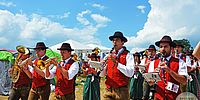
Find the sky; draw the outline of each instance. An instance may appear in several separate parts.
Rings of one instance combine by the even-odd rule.
[[[64,41],[69,40],[73,40],[86,44],[92,43],[105,46],[111,48],[113,43],[109,40],[109,36],[113,35],[115,31],[121,31],[128,40],[128,42],[124,44],[129,50],[133,52],[141,50],[147,48],[151,44],[155,44],[155,42],[160,40],[164,35],[168,35],[172,37],[173,40],[188,39],[194,48],[200,39],[200,10],[199,6],[200,4],[200,0],[116,0],[58,0],[60,1],[54,0],[0,0],[0,48],[14,49],[18,45],[23,45],[29,47],[35,47],[36,43],[42,41],[49,47]]]

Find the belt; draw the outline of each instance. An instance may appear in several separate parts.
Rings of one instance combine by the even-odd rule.
[[[16,86],[16,84],[13,84],[13,88],[15,89],[22,88],[26,87],[24,88],[29,87],[30,87],[30,84],[24,84]]]

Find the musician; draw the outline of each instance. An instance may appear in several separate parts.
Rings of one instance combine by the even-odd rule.
[[[134,61],[135,71],[133,77],[131,77],[130,82],[130,98],[133,100],[139,100],[137,99],[141,100],[143,95],[143,90],[142,92],[143,88],[143,84],[144,78],[142,77],[142,73],[144,72],[140,72],[140,68],[139,70],[138,65],[140,65],[141,61],[140,60],[140,54],[137,52],[133,54],[134,58],[135,63]]]
[[[157,46],[161,49],[158,51],[160,51],[163,56],[162,56],[165,61],[163,62],[159,59],[157,59],[153,61],[150,63],[148,72],[152,72],[159,71],[160,73],[161,81],[158,81],[157,84],[156,88],[156,92],[154,96],[154,100],[172,100],[176,98],[180,93],[180,83],[185,84],[187,83],[187,67],[184,61],[180,59],[175,58],[172,56],[171,55],[171,51],[172,47],[175,47],[175,44],[172,40],[170,36],[165,36],[159,41],[155,42],[156,46]]]
[[[185,60],[185,64],[186,62],[188,72],[190,72],[191,68],[192,68],[191,65],[191,61],[189,56],[185,56],[187,55],[183,53],[184,45],[182,43],[178,42],[176,42],[175,54],[175,58],[182,59],[184,62]],[[180,86],[181,92],[186,92],[186,85],[181,84]]]
[[[177,41],[176,46],[175,51],[176,49],[175,53],[175,56],[176,58],[184,60],[186,63],[188,69],[189,67],[188,72],[191,67],[191,61],[190,57],[183,53],[184,45],[178,42]]]
[[[49,57],[45,55],[46,53],[46,49],[49,48],[45,46],[44,42],[39,42],[35,45],[37,46],[33,49],[36,51],[37,58],[32,62],[31,61],[27,64],[29,64],[29,67],[27,67],[26,71],[25,71],[28,76],[32,79],[32,84],[28,99],[31,100],[36,100],[40,99],[44,100],[48,100],[50,95],[50,81],[47,79],[45,79],[45,71],[44,73],[45,69],[42,67],[45,67],[45,63],[44,63]]]
[[[200,75],[199,71],[200,65],[200,64],[197,58],[192,55],[193,51],[194,50],[191,50],[186,53],[188,57],[189,56],[190,56],[191,62],[191,67],[189,71],[188,72],[189,76],[188,79],[187,90],[186,88],[187,92],[188,92],[192,93],[198,97],[200,98],[200,94],[197,93],[200,93],[200,86],[199,88],[200,83],[199,85],[200,79],[199,81],[200,77],[199,79]]]
[[[106,75],[106,80],[105,82],[107,89],[104,95],[104,99],[107,100],[126,100],[130,100],[128,84],[129,84],[129,78],[133,76],[134,70],[134,60],[133,55],[129,53],[125,46],[123,46],[126,41],[127,43],[127,39],[124,37],[122,32],[117,31],[117,32],[114,33],[114,35],[109,37],[113,44],[113,48],[108,56],[104,59],[103,63],[107,63],[104,65],[106,65],[104,69],[101,73],[101,76]],[[105,60],[106,59],[108,60]]]
[[[46,69],[46,78],[50,79],[56,76],[56,80],[55,95],[55,99],[60,100],[75,100],[75,82],[76,76],[79,70],[79,67],[78,62],[74,61],[71,56],[71,52],[74,51],[71,47],[69,43],[63,43],[61,47],[61,48],[56,49],[61,51],[60,52],[62,58],[61,62],[58,63],[54,60],[52,60],[55,66],[54,66],[50,71],[48,66]]]
[[[84,84],[83,95],[83,100],[100,100],[100,86],[99,81],[100,83],[99,79],[100,81],[99,75],[96,73],[98,73],[98,69],[92,68],[91,69],[90,60],[88,64],[83,64],[83,66],[82,66],[84,70],[83,69],[83,74],[84,72],[86,76],[87,74],[86,80]],[[91,61],[98,61],[98,56],[94,53],[92,53],[89,58],[90,58]]]
[[[143,59],[142,60],[141,65],[146,65],[146,68],[145,73],[148,73],[149,66],[150,62],[156,59],[157,59],[156,54],[156,49],[154,45],[150,45],[149,48],[145,49],[147,50],[147,57]],[[149,99],[149,95],[151,91],[152,93],[152,97],[150,98],[153,98],[154,94],[154,90],[153,92],[155,85],[150,86],[147,82],[148,81],[144,81],[143,84],[143,100],[148,100]]]
[[[20,72],[19,79],[14,83],[13,81],[12,85],[9,95],[8,100],[19,100],[21,97],[21,100],[27,100],[28,98],[29,93],[30,89],[30,85],[31,81],[29,77],[28,77],[24,71],[23,66],[19,66],[20,63],[30,57],[30,53],[29,49],[27,54],[21,54],[21,56],[19,58],[18,66],[21,67],[22,67],[21,71]],[[13,67],[9,69],[9,73],[12,74],[13,69],[14,71]]]

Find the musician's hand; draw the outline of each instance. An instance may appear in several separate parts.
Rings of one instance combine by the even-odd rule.
[[[168,68],[165,62],[160,64],[160,68],[165,70],[165,71],[169,73],[170,71],[169,66]]]
[[[33,66],[32,60],[30,58],[27,62],[28,65]]]
[[[45,65],[46,69],[47,67],[48,69],[51,64],[51,60],[49,63],[48,61]]]
[[[117,60],[116,59],[116,55],[114,54],[110,54],[112,55],[108,58],[111,59],[114,64],[118,64]]]
[[[24,64],[26,65],[22,66],[23,71],[27,71],[28,69],[28,64]]]
[[[157,68],[153,71],[155,72],[159,72],[160,70],[160,68]]]
[[[96,69],[90,68],[89,70],[94,74],[96,75],[98,73],[94,70]]]
[[[151,81],[148,81],[149,86],[152,86],[156,83],[155,82],[154,80],[149,80]]]
[[[57,63],[58,65],[57,58],[52,58],[50,61],[50,63],[55,65],[56,67]]]

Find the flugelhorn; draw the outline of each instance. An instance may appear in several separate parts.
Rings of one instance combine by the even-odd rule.
[[[51,62],[51,60],[57,61],[58,57],[53,57],[55,58],[50,58],[45,61],[41,60],[38,60],[37,65],[36,65],[39,69],[44,70],[46,67],[47,62],[48,63],[53,64],[49,62]]]

